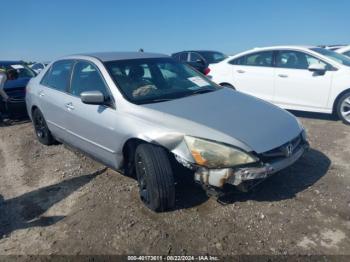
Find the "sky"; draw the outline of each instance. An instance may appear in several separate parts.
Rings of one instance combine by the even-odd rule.
[[[221,51],[227,54],[231,54],[257,47],[276,45],[300,44],[305,45],[350,43],[350,1],[346,0],[217,0],[79,0],[26,0],[12,1],[0,0],[1,15],[0,60],[11,59],[20,59],[28,61],[49,61],[61,56],[78,53],[106,51],[136,51],[142,47],[145,51],[169,54],[188,49],[205,49]]]

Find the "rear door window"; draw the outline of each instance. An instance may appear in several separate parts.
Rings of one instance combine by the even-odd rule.
[[[263,52],[259,52],[243,56],[230,61],[230,64],[237,65],[249,66],[266,67],[272,67],[273,55],[273,51],[265,51]]]
[[[189,61],[188,60],[188,52],[184,52],[180,54],[180,61],[185,62]]]
[[[55,62],[47,72],[43,79],[42,78],[41,84],[63,92],[67,92],[69,84],[71,73],[72,68],[74,63],[74,61],[70,60],[61,60],[63,61],[59,61]]]
[[[198,53],[192,52],[190,54],[190,62],[195,62],[202,61],[203,59]]]
[[[180,53],[176,53],[172,55],[173,58],[177,60],[180,60]]]

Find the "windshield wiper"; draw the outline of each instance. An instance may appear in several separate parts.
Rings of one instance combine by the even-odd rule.
[[[168,98],[160,98],[158,99],[153,99],[142,101],[141,100],[141,104],[145,104],[154,103],[163,102],[172,100],[174,99]]]
[[[217,90],[215,89],[199,89],[201,90],[196,90],[190,93],[170,98],[159,98],[151,99],[139,102],[142,104],[156,103],[161,102],[169,101],[186,97],[194,95],[207,93],[212,92]]]
[[[198,89],[200,90],[196,90],[188,94],[187,96],[191,96],[194,95],[207,93],[215,91],[217,89]]]

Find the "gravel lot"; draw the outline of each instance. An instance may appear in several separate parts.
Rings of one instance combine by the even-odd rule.
[[[34,135],[31,123],[17,123],[8,127],[0,127],[0,254],[163,254],[190,255],[203,254],[220,255],[243,254],[350,254],[350,127],[321,115],[297,113],[307,129],[312,149],[295,165],[266,181],[253,192],[246,194],[235,194],[224,199],[226,204],[219,204],[214,198],[208,199],[201,190],[191,185],[180,187],[176,211],[160,214],[153,213],[144,207],[138,197],[137,181],[117,173],[62,145],[46,147],[38,143]]]

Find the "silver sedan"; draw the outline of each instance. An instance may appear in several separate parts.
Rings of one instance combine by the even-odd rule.
[[[137,177],[139,185],[140,197],[147,207],[155,211],[165,211],[175,207],[175,185],[180,176],[176,170],[189,170],[188,174],[208,192],[222,192],[228,187],[236,186],[246,190],[273,174],[291,165],[302,156],[308,145],[304,129],[293,115],[273,105],[258,99],[224,87],[219,87],[197,71],[164,55],[145,53],[96,53],[64,57],[53,62],[28,84],[26,99],[28,112],[31,118],[39,141],[46,145],[52,145],[57,140],[77,148],[111,168]]]

